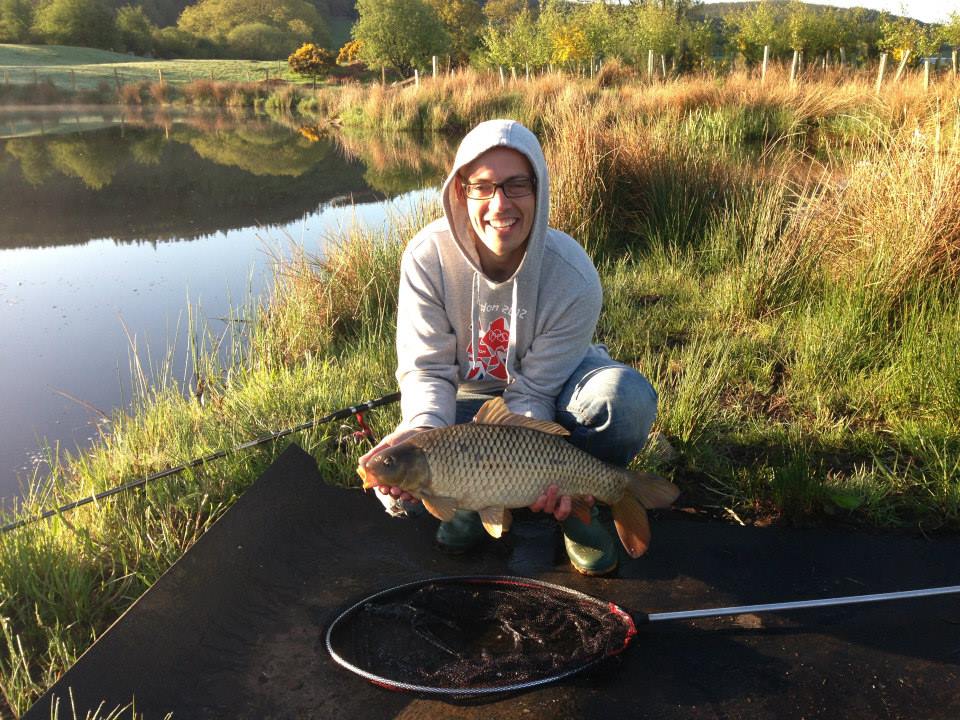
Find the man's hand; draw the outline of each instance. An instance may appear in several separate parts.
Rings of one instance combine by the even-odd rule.
[[[564,495],[559,495],[559,487],[555,484],[551,484],[547,489],[545,493],[541,494],[538,498],[529,508],[533,512],[543,512],[554,515],[557,520],[562,522],[568,518],[572,511],[572,501],[570,496]],[[590,507],[593,507],[595,500],[593,496],[586,496],[584,499]]]
[[[370,459],[387,448],[400,444],[421,431],[431,429],[427,427],[418,427],[416,428],[398,428],[386,436],[373,448],[359,458],[358,465],[362,466]],[[377,491],[384,495],[390,495],[394,498],[408,502],[416,502],[418,499],[398,487],[378,486]]]

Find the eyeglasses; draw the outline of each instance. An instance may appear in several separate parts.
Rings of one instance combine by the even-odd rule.
[[[498,188],[502,188],[505,196],[509,198],[522,198],[533,194],[536,184],[534,177],[519,176],[510,178],[501,183],[483,181],[474,183],[461,183],[468,199],[483,200],[493,198]]]

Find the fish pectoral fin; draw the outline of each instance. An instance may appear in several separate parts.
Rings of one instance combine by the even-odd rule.
[[[615,527],[622,543],[630,557],[635,558],[644,554],[648,549],[651,537],[650,527],[645,508],[630,493],[625,492],[621,500],[613,505],[612,509]]]
[[[592,510],[591,506],[583,497],[571,497],[571,516],[574,516],[584,524],[589,525],[592,520]]]
[[[478,512],[483,526],[490,535],[495,538],[500,538],[504,532],[508,531],[512,521],[512,516],[509,510],[501,506],[484,508]]]
[[[455,514],[457,507],[454,499],[445,497],[433,496],[422,496],[421,500],[424,506],[431,515],[444,522],[452,520]]]
[[[547,433],[566,436],[570,434],[568,430],[557,423],[531,418],[511,412],[502,398],[496,397],[485,402],[474,417],[472,421],[479,424],[502,425],[525,427]]]
[[[680,490],[675,484],[655,474],[646,472],[634,472],[628,471],[630,476],[628,483],[629,490],[633,495],[644,507],[649,509],[669,507],[679,496]]]

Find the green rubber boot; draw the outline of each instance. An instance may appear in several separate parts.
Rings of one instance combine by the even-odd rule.
[[[449,521],[441,523],[436,533],[436,540],[443,551],[453,554],[460,554],[468,552],[480,543],[485,532],[478,513],[474,511],[457,510],[453,518]]]
[[[600,522],[598,510],[595,506],[591,511],[592,522],[588,525],[572,516],[561,523],[565,548],[572,565],[579,573],[590,576],[600,576],[609,574],[615,571],[618,565],[618,551],[616,543],[607,530]]]

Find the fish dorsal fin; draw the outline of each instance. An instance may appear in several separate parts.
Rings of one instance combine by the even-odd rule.
[[[447,522],[453,519],[457,508],[455,500],[451,498],[435,496],[422,496],[421,500],[424,506],[430,514],[442,521]]]
[[[496,397],[485,402],[475,416],[472,421],[479,424],[502,425],[524,427],[551,434],[567,436],[569,432],[559,424],[549,421],[539,420],[516,414],[511,412],[502,398]]]
[[[512,521],[512,517],[510,511],[504,507],[501,506],[497,507],[488,507],[479,511],[479,515],[483,526],[492,537],[499,539],[502,535],[502,533],[508,531]]]

